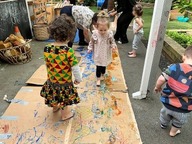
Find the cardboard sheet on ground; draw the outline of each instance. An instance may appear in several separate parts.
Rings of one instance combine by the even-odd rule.
[[[25,83],[34,85],[38,85],[42,86],[45,82],[47,78],[47,74],[46,67],[45,65],[41,65],[34,73],[27,81],[27,82]]]
[[[18,100],[19,101],[15,103],[11,103],[10,105],[2,117],[0,117],[0,128],[1,126],[0,133],[1,133],[0,138],[0,142],[4,142],[6,144],[13,144],[34,143],[39,144],[43,143],[50,144],[63,144],[64,142],[66,129],[69,121],[61,122],[60,119],[60,113],[52,113],[52,109],[47,107],[44,103],[44,100],[39,94],[41,88],[39,87],[22,87],[14,99]],[[26,103],[28,104],[18,103],[22,101]],[[6,132],[4,132],[5,128],[7,128]]]
[[[36,87],[23,87],[18,93],[15,98],[17,101],[13,101],[8,108],[3,116],[0,120],[0,126],[5,127],[9,126],[9,128],[6,132],[1,129],[2,137],[0,134],[0,142],[21,143],[33,143],[78,144],[82,143],[89,144],[87,143],[104,144],[118,144],[122,143],[131,144],[142,144],[136,122],[129,98],[127,93],[122,93],[123,90],[127,89],[123,76],[121,64],[119,57],[117,57],[109,67],[107,73],[105,81],[102,81],[101,87],[96,87],[95,67],[91,54],[88,54],[83,50],[79,52],[83,58],[80,63],[81,69],[83,72],[83,82],[77,85],[81,103],[74,107],[75,115],[73,118],[65,122],[60,122],[60,113],[53,114],[51,109],[44,105],[44,100],[39,96],[40,88]],[[40,67],[42,72],[43,67]]]
[[[76,108],[76,115],[72,121],[71,130],[69,140],[69,144],[89,143],[100,144],[119,144],[123,143],[128,144],[137,144],[141,143],[141,141],[137,127],[132,109],[129,102],[127,100],[127,94],[123,94],[118,92],[113,93],[109,92],[104,93],[101,91],[89,91],[87,92],[81,93],[80,97],[82,101]]]

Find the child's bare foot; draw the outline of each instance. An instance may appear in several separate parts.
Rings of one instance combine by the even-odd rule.
[[[104,79],[104,74],[102,74],[100,80],[104,80],[105,78]]]
[[[133,58],[137,57],[136,56],[136,55],[137,54],[133,53],[129,55],[128,56],[128,57]]]
[[[173,126],[172,127],[169,134],[172,138],[173,137],[181,133],[180,129]]]
[[[133,54],[132,50],[131,52],[128,52],[128,55],[132,55]]]
[[[60,106],[54,106],[53,109],[53,113],[54,113],[58,112],[60,108],[58,107]]]
[[[66,106],[64,110],[61,110],[61,120],[64,121],[69,119],[73,117],[74,115],[74,113],[72,112],[70,107],[68,105],[67,108]]]
[[[71,112],[61,117],[62,122],[63,121],[71,119],[73,116],[74,118],[74,113]]]
[[[101,82],[100,83],[100,78],[98,78],[97,81],[96,85],[99,87]]]

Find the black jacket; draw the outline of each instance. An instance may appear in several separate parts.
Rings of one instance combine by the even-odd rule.
[[[132,12],[132,10],[135,4],[136,4],[135,0],[116,0],[117,2],[117,8],[116,9],[118,13],[121,12]]]

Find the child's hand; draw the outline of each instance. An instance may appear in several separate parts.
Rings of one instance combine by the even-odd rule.
[[[118,49],[115,47],[113,47],[112,50],[114,52]]]
[[[155,87],[154,89],[155,93],[161,92],[162,90],[161,86],[160,88]]]
[[[139,32],[136,30],[134,30],[134,34],[137,34]]]
[[[87,53],[91,53],[92,51],[93,50],[88,50]]]
[[[78,82],[76,79],[74,82],[75,85],[77,85],[81,82]]]
[[[115,10],[114,12],[110,12],[109,15],[111,16],[115,16],[117,13]]]

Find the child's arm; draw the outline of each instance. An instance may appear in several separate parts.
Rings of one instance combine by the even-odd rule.
[[[75,78],[74,84],[79,84],[82,80],[82,75],[80,69],[78,65],[78,61],[75,55],[75,53],[73,49],[71,48],[70,47],[67,53],[68,62],[71,67],[72,72]]]
[[[88,47],[88,53],[91,53],[93,51],[94,45],[94,41],[93,37],[91,37]]]
[[[117,46],[115,40],[113,36],[113,32],[111,31],[109,35],[111,35],[110,38],[111,36],[110,45],[112,46],[110,46],[114,52],[117,48]]]
[[[138,33],[141,28],[143,28],[143,23],[141,18],[136,18],[135,20],[138,25],[139,26],[137,30],[135,30],[135,33]]]
[[[72,67],[72,71],[75,78],[74,84],[80,84],[78,83],[82,82],[82,74],[81,74],[79,65],[76,65]]]
[[[164,83],[166,82],[165,78],[161,75],[161,77],[160,75],[156,83],[156,85],[154,91],[157,93],[161,91],[163,89],[161,88]]]

